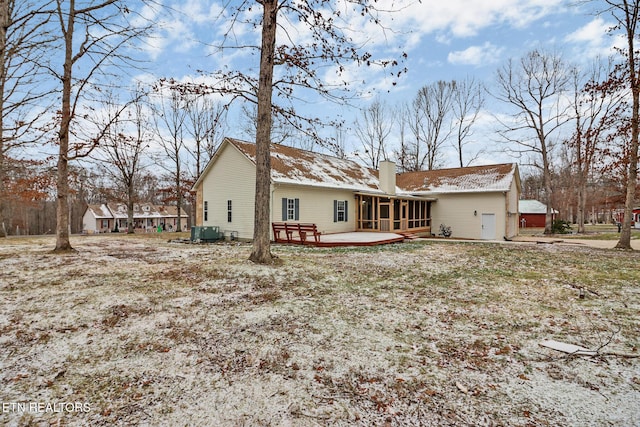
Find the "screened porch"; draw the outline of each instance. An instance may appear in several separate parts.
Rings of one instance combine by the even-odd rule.
[[[356,194],[356,231],[365,231],[427,233],[431,231],[431,203],[436,200],[430,199],[407,197],[391,197],[361,194]]]

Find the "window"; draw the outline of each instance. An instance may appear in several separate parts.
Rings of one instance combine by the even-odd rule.
[[[295,199],[288,199],[287,202],[287,219],[291,220],[294,219],[295,219]]]
[[[348,218],[348,202],[345,200],[334,200],[334,222],[347,222]]]
[[[203,218],[205,222],[208,221],[208,201],[204,201],[203,216]]]
[[[227,203],[227,222],[230,223],[232,222],[232,200],[228,200]]]
[[[282,198],[282,221],[295,220],[295,221],[299,220],[299,203],[300,205],[299,199],[295,198],[296,199]]]

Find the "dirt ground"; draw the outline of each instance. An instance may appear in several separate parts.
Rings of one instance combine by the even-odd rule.
[[[251,247],[245,244],[192,245],[143,236],[90,236],[73,238],[74,254],[52,254],[53,238],[7,239],[0,241],[0,426],[90,425],[209,426],[387,426],[634,426],[640,423],[640,254],[575,244],[524,242],[507,244],[425,241],[366,248],[325,249],[279,245],[272,248],[281,262],[276,266],[259,266],[247,261]],[[575,356],[540,346],[546,339],[578,345],[597,352],[592,356]]]

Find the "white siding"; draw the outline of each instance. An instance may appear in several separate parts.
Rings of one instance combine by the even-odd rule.
[[[84,214],[83,217],[83,231],[90,234],[96,232],[97,228],[97,221],[91,210],[92,209],[87,209]]]
[[[353,191],[334,189],[322,189],[289,185],[277,185],[272,195],[272,221],[277,222],[282,222],[282,198],[295,199],[299,199],[299,220],[287,222],[315,223],[319,231],[324,234],[342,232],[351,232],[355,230],[355,201]],[[348,209],[347,218],[347,222],[333,222],[334,216],[333,212],[334,206],[334,200],[346,200]]]
[[[215,161],[215,165],[208,172],[202,181],[203,191],[203,201],[208,202],[208,216],[207,221],[203,221],[201,225],[208,226],[219,226],[221,231],[237,231],[240,239],[253,239],[254,219],[255,165],[250,161],[234,147],[229,144],[224,147]],[[232,200],[232,222],[228,223],[227,206],[227,200]]]
[[[432,233],[438,235],[440,224],[444,224],[451,227],[453,238],[482,239],[482,214],[495,214],[496,224],[496,238],[502,238],[505,234],[506,215],[505,208],[505,195],[501,192],[496,193],[476,193],[442,194],[436,196],[438,200],[432,204]]]
[[[509,238],[517,236],[519,231],[519,219],[518,210],[519,196],[517,186],[517,180],[514,178],[512,181],[511,186],[506,198],[507,204],[506,209],[507,213],[506,228],[505,236]]]

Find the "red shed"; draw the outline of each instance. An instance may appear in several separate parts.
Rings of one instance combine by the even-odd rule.
[[[519,223],[521,228],[540,227],[545,228],[546,205],[536,200],[519,200],[519,216],[520,214]],[[554,209],[552,213],[554,220],[558,212],[558,211]]]

